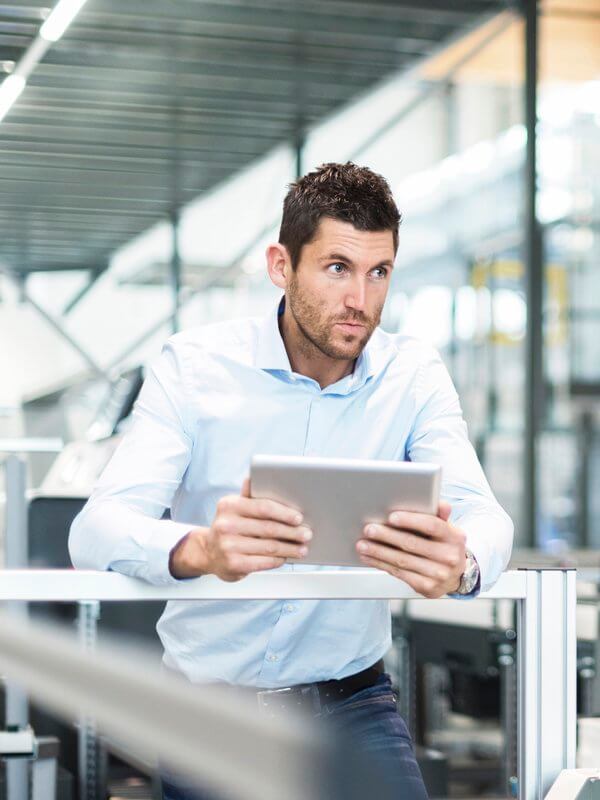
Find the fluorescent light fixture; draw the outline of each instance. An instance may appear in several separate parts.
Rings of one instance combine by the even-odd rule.
[[[52,42],[58,41],[86,2],[86,0],[60,0],[43,24],[40,30],[40,36],[46,40]]]
[[[26,79],[22,76],[18,74],[10,74],[0,85],[0,121],[2,120],[13,104],[22,92],[26,84]]]

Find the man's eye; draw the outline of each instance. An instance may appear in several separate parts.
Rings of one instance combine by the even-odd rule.
[[[346,266],[343,264],[339,263],[336,263],[329,265],[329,270],[333,272],[335,274],[341,274],[346,270]]]
[[[375,268],[373,271],[377,278],[383,278],[387,275],[387,271],[385,268],[381,267],[379,268]]]

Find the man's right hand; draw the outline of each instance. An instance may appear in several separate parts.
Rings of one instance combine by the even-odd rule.
[[[251,498],[250,493],[250,481],[245,479],[240,495],[231,495],[221,498],[217,504],[217,512],[210,528],[203,527],[191,530],[171,551],[169,563],[170,572],[176,578],[189,578],[207,574],[214,574],[225,581],[237,581],[252,572],[271,569],[282,565],[287,558],[298,559],[306,555],[308,542],[312,537],[312,532],[302,524],[302,515],[296,510],[273,500]]]

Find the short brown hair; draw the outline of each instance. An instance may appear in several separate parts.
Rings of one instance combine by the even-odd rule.
[[[283,214],[278,241],[285,246],[290,256],[293,269],[297,267],[303,246],[312,240],[322,217],[331,218],[352,224],[356,229],[366,231],[392,231],[395,251],[398,245],[398,231],[401,217],[388,184],[382,176],[365,167],[361,167],[351,162],[324,164],[291,184],[283,205]]]

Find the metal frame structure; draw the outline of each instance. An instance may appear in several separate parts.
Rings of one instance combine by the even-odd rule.
[[[113,250],[158,221],[178,213],[183,204],[205,193],[283,141],[292,144],[299,153],[305,130],[397,70],[410,68],[453,37],[506,7],[502,0],[458,0],[450,6],[438,0],[365,3],[328,0],[308,6],[296,0],[233,1],[229,3],[172,1],[168,6],[158,0],[98,0],[85,6],[61,40],[50,46],[38,36],[48,3],[41,0],[16,0],[0,6],[0,46],[5,70],[34,65],[24,91],[0,126],[0,257],[18,275],[45,270],[86,269],[93,275],[104,270]]]
[[[4,542],[4,568],[25,568],[28,562],[27,507],[26,493],[27,483],[27,467],[22,457],[23,453],[58,452],[62,449],[63,443],[59,438],[24,438],[20,439],[0,439],[0,453],[5,455],[4,462],[5,492],[6,500]],[[28,698],[19,685],[8,682],[5,688],[5,724],[8,729],[13,726],[21,729],[26,727],[29,721]],[[7,790],[11,800],[25,800],[28,796],[28,774],[27,763],[22,759],[11,758],[7,762]],[[27,606],[22,603],[9,604],[9,610],[18,620],[27,621]],[[46,763],[41,769],[53,770],[48,759],[43,759]],[[35,792],[39,792],[39,769],[38,781],[34,783]]]
[[[538,463],[537,452],[539,433],[544,421],[543,380],[543,323],[542,318],[544,282],[542,232],[537,213],[537,94],[538,72],[538,0],[524,0],[523,5],[525,25],[525,121],[527,136],[524,172],[524,236],[525,288],[527,304],[524,411],[525,426],[523,491],[525,516],[525,546],[535,546],[537,542],[538,484],[537,467]]]
[[[561,770],[575,767],[576,727],[576,573],[572,570],[524,570],[504,573],[494,587],[479,596],[485,599],[512,599],[518,603],[518,683],[519,800],[541,800]],[[31,602],[77,602],[81,603],[80,638],[84,649],[90,650],[93,645],[97,603],[115,601],[181,600],[185,601],[269,599],[409,599],[420,597],[404,583],[381,571],[364,569],[324,570],[302,573],[275,572],[255,573],[238,582],[224,582],[211,575],[170,587],[157,586],[113,572],[58,570],[4,569],[0,583],[0,600],[14,605]],[[12,454],[7,461],[7,523],[5,545],[10,556],[8,566],[18,566],[26,556],[27,529],[24,463]],[[93,723],[85,718],[86,738],[79,757],[87,763],[95,733]],[[87,781],[81,796],[93,796],[93,788]],[[19,794],[11,795],[11,800],[23,800],[23,786]],[[17,691],[15,697],[22,715],[22,704]],[[22,549],[13,553],[16,544]]]
[[[525,570],[505,573],[492,589],[479,595],[484,599],[514,599],[518,605],[518,662],[519,800],[542,800],[561,770],[575,767],[576,705],[576,637],[575,620],[576,598],[575,572],[570,570]],[[117,573],[61,570],[5,570],[0,583],[0,601],[61,602],[176,600],[180,601],[287,599],[408,599],[420,596],[393,577],[375,570],[349,569],[294,573],[283,572],[255,573],[236,583],[223,582],[211,575],[170,587],[155,586]]]
[[[358,4],[347,4],[340,15],[338,0],[322,2],[318,11],[301,10],[296,0],[258,5],[234,3],[225,7],[200,2],[194,15],[183,1],[167,14],[159,3],[105,1],[84,10],[64,41],[40,50],[38,31],[45,10],[41,1],[0,5],[0,44],[5,44],[6,62],[36,61],[30,84],[0,129],[0,162],[6,174],[0,188],[0,256],[13,276],[22,282],[23,296],[78,353],[94,374],[107,375],[54,317],[32,301],[23,288],[27,274],[36,270],[87,269],[91,280],[66,306],[67,313],[106,267],[114,249],[165,216],[171,220],[173,245],[168,275],[173,289],[173,307],[166,320],[177,330],[185,277],[178,246],[178,218],[182,207],[282,141],[294,143],[299,170],[306,129],[386,75],[410,67],[483,17],[506,7],[522,14],[525,24],[524,116],[527,130],[523,220],[527,305],[525,420],[523,479],[525,545],[533,546],[537,540],[538,470],[538,435],[544,419],[542,310],[543,302],[543,240],[537,213],[536,133],[539,25],[539,0],[520,0],[506,4],[487,0],[454,3],[451,9],[435,0],[378,5],[376,14],[365,15]],[[367,138],[354,153],[355,158],[434,92],[444,92],[454,69],[442,82],[432,84]],[[124,357],[166,322],[162,319],[123,353]],[[349,47],[330,40],[322,46],[329,24]],[[508,23],[505,18],[476,49],[484,48]],[[227,269],[217,270],[220,278],[239,272],[239,258]],[[61,179],[64,187],[58,203],[53,186]],[[112,84],[119,73],[119,92]],[[39,141],[46,143],[43,159]]]

